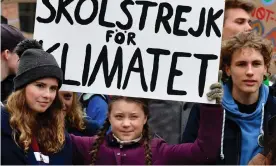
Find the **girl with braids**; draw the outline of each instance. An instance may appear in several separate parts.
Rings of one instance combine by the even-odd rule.
[[[113,96],[109,104],[108,112],[108,116],[102,128],[96,137],[80,137],[71,135],[73,150],[73,164],[112,165],[126,165],[131,164],[148,165],[189,164],[199,164],[212,162],[215,158],[218,152],[220,145],[220,139],[222,120],[222,111],[220,105],[215,105],[203,104],[201,107],[201,121],[198,139],[193,143],[174,145],[170,145],[161,139],[153,138],[155,139],[150,139],[149,127],[147,121],[149,117],[148,103],[146,99],[127,97]],[[221,98],[222,91],[215,91],[217,93],[213,99]],[[106,134],[110,126],[111,126],[112,133]]]
[[[24,40],[17,47],[17,52],[20,56],[18,70],[15,78],[14,79],[14,87],[15,91],[8,97],[6,106],[1,107],[1,164],[23,165],[54,164],[72,164],[72,150],[71,141],[68,133],[65,132],[64,124],[64,120],[61,103],[57,95],[58,91],[62,84],[63,74],[54,57],[50,54],[44,51],[36,41],[32,40]]]
[[[64,91],[59,91],[59,97],[63,104],[64,118],[65,116],[66,125],[66,129],[69,133],[80,136],[91,136],[95,135],[99,128],[99,127],[98,123],[90,118],[90,117],[85,117],[83,109],[79,100],[76,92]]]

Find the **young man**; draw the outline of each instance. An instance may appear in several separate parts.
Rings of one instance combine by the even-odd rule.
[[[252,30],[251,25],[251,16],[250,16],[252,12],[255,8],[255,4],[250,0],[225,0],[225,6],[224,21],[222,38],[223,40],[228,39],[233,36],[240,32],[248,32]]]
[[[149,123],[153,131],[155,131],[155,136],[163,138],[167,142],[172,144],[176,144],[181,142],[182,136],[181,136],[186,126],[190,111],[194,104],[195,103],[172,101],[156,100],[152,100],[149,105],[150,113],[151,116],[149,120]],[[250,0],[225,0],[225,12],[223,32],[222,39],[227,39],[233,36],[239,32],[247,31],[246,32],[253,30],[250,25],[251,21],[250,13],[255,9],[254,3]]]
[[[1,24],[1,102],[5,101],[8,96],[9,96],[13,89],[13,79],[16,73],[18,65],[18,62],[19,58],[17,54],[13,52],[13,51],[17,44],[23,40],[24,40],[24,36],[23,35],[19,30],[12,26],[7,24]]]
[[[236,164],[242,165],[246,164],[257,154],[262,151],[264,146],[268,143],[264,137],[264,133],[270,133],[268,125],[273,116],[276,116],[276,98],[269,94],[269,88],[263,84],[263,81],[270,63],[272,52],[272,44],[268,41],[259,36],[253,32],[241,33],[231,39],[224,41],[221,52],[221,68],[223,72],[222,78],[224,93],[222,105],[225,110],[225,124],[223,127],[221,154],[217,161],[217,164],[237,165]],[[183,135],[183,142],[193,142],[198,130],[197,126],[198,126],[199,115],[198,105],[196,105],[191,112],[186,129]]]

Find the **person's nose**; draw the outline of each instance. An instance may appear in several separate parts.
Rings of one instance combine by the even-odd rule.
[[[245,32],[249,32],[252,31],[252,27],[249,22],[247,22],[244,30]]]
[[[51,97],[51,93],[50,89],[46,88],[45,87],[45,91],[43,93],[43,97],[46,98],[50,98]]]
[[[122,126],[125,128],[129,127],[131,125],[131,121],[127,118],[125,118],[122,123]]]
[[[253,72],[252,65],[250,63],[247,67],[246,74],[248,76],[253,76],[254,73]]]

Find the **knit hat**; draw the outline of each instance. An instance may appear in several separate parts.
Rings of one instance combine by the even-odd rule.
[[[20,89],[24,87],[28,84],[37,80],[40,79],[47,77],[52,77],[57,79],[59,88],[61,87],[63,78],[63,73],[61,69],[57,63],[53,55],[50,54],[41,49],[27,49],[22,55],[19,62],[18,71],[15,78],[14,79],[14,89],[16,90]]]
[[[13,50],[19,42],[20,42],[25,39],[25,38],[21,32],[16,28],[10,25],[6,24],[1,24],[1,52],[7,49],[10,51],[14,51]]]

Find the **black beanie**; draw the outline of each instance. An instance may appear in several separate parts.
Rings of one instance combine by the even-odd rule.
[[[23,41],[25,38],[21,32],[16,28],[10,25],[5,24],[1,24],[1,52],[7,49],[10,51],[14,51],[13,50],[19,42]]]
[[[29,49],[25,51],[24,52],[20,58],[18,69],[16,76],[14,79],[14,89],[16,90],[20,89],[24,87],[28,84],[42,78],[51,77],[55,78],[58,80],[58,84],[59,88],[61,87],[63,78],[63,73],[61,69],[58,65],[54,57],[49,53],[48,53],[41,49]]]

